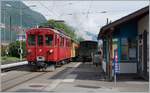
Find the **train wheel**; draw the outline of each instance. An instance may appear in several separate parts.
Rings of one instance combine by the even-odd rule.
[[[53,71],[51,72],[55,71],[56,67],[55,64],[54,64],[50,65],[50,66],[46,68],[46,71]]]
[[[67,64],[66,60],[63,60],[61,63],[61,65],[63,65]]]
[[[61,67],[62,65],[62,63],[61,62],[57,62],[55,66],[57,67]]]
[[[65,61],[67,62],[65,63],[69,64],[70,63],[69,59]]]

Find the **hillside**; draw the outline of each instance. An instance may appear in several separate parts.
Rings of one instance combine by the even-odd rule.
[[[1,8],[2,12],[1,10],[1,22],[2,24],[6,23],[6,33],[4,33],[4,29],[2,29],[1,34],[2,37],[1,38],[2,41],[4,41],[4,37],[5,35],[5,40],[6,42],[9,41],[10,37],[10,25],[11,27],[11,32],[13,41],[17,40],[16,39],[16,34],[20,31],[19,27],[21,23],[20,20],[21,19],[20,14],[21,14],[20,11],[20,4],[22,8],[22,26],[24,29],[27,28],[33,27],[40,24],[45,22],[47,21],[44,16],[37,12],[32,10],[27,6],[23,3],[19,1],[2,1],[1,4],[2,5]],[[11,19],[10,21],[10,17],[11,15]]]

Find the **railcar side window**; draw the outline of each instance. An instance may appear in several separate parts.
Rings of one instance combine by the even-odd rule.
[[[58,42],[57,41],[57,35],[55,35],[55,45],[56,47]]]
[[[64,46],[64,38],[62,38],[62,46]]]
[[[46,45],[52,45],[53,37],[53,35],[46,35]]]
[[[66,47],[68,47],[68,40],[66,38]]]
[[[67,47],[69,47],[69,43],[70,43],[68,39],[67,41]]]
[[[64,40],[62,36],[61,35],[60,46],[63,46],[63,40]]]
[[[28,35],[28,44],[31,45],[35,45],[35,35]]]
[[[43,45],[43,36],[42,35],[38,35],[38,45]]]

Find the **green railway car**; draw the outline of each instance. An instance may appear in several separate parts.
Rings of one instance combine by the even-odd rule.
[[[98,42],[94,41],[82,41],[81,43],[80,41],[79,50],[79,57],[80,61],[85,62],[92,62],[92,53],[93,55],[96,51],[97,53],[98,47]]]

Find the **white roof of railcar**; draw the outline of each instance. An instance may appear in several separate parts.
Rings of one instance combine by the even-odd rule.
[[[68,38],[71,39],[71,37],[67,36],[63,31],[51,28],[45,28],[47,27],[43,28],[45,27],[41,28],[32,28],[28,30],[40,29],[50,29],[56,33],[61,35],[59,36],[63,36]]]

